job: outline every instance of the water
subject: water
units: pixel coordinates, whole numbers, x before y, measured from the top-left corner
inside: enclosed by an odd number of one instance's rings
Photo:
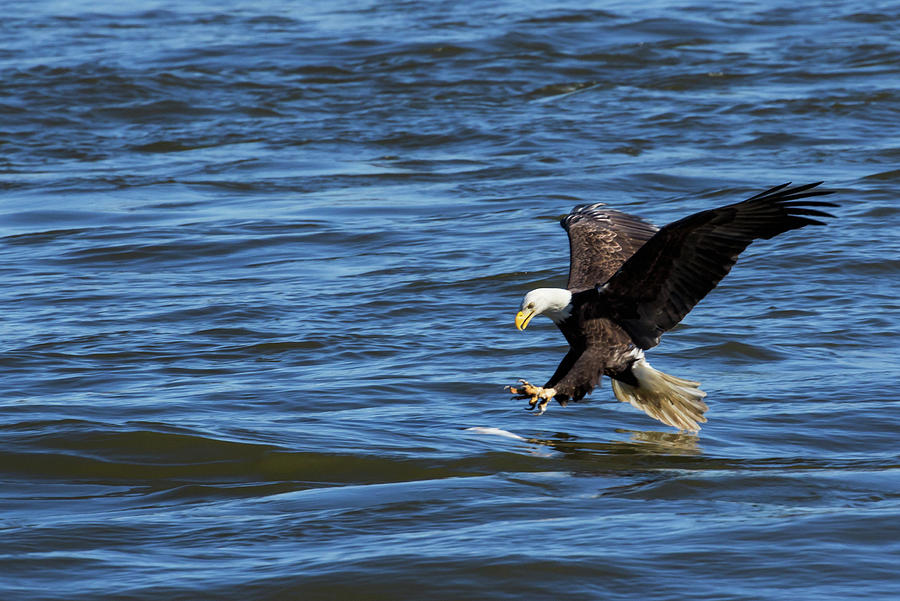
[[[898,235],[900,10],[894,2],[742,3],[710,8],[706,3],[304,2],[260,2],[7,2],[0,26],[0,236],[3,412],[0,421],[0,598],[6,599],[784,599],[896,599],[900,594],[900,462],[897,450]],[[742,198],[774,184],[824,180],[840,206],[830,227],[804,230],[751,247],[731,275],[649,356],[657,369],[702,381],[712,410],[700,436],[678,434],[614,399],[606,383],[585,402],[535,418],[501,389],[519,377],[546,380],[565,351],[563,339],[546,319],[519,334],[511,322],[525,290],[565,283],[568,248],[556,219],[577,203],[601,200],[659,223]]]

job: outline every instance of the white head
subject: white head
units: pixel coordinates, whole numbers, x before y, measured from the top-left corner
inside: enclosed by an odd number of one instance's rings
[[[571,302],[572,294],[568,290],[555,288],[539,288],[526,293],[521,305],[521,309],[516,316],[515,322],[518,329],[524,330],[532,318],[537,315],[544,314],[556,323],[563,321],[571,315]]]

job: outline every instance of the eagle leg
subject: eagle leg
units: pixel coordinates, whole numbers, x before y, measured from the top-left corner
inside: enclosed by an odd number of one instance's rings
[[[557,394],[555,388],[546,388],[534,386],[525,380],[520,378],[519,382],[523,385],[519,387],[511,386],[504,387],[518,399],[529,399],[529,405],[525,410],[532,410],[536,407],[539,409],[536,415],[540,415],[544,413],[550,400]]]

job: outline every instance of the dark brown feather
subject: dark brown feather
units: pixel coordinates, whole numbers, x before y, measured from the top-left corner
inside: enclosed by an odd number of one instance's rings
[[[557,324],[569,343],[570,349],[551,378],[544,387],[556,389],[559,401],[580,400],[594,388],[603,374],[622,379],[630,383],[636,383],[629,372],[633,356],[634,345],[626,331],[616,323],[610,320],[595,287],[584,291],[574,293],[572,299],[572,313],[569,318]]]
[[[567,289],[575,291],[584,290],[605,282],[621,267],[624,262],[658,231],[657,227],[637,217],[605,208],[602,203],[587,205],[580,205],[575,207],[572,212],[561,220],[561,225],[568,233],[570,244],[570,269]]]
[[[813,190],[821,182],[791,188],[785,183],[742,202],[715,209],[700,212],[663,227],[626,261],[621,267],[600,289],[603,302],[608,303],[610,316],[627,331],[636,345],[645,350],[658,344],[661,334],[673,327],[728,273],[743,250],[756,239],[768,239],[785,232],[809,225],[825,225],[812,217],[833,217],[818,208],[837,206],[833,203],[800,199],[829,194],[829,191]]]

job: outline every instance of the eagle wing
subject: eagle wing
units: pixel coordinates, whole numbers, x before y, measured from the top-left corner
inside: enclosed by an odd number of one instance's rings
[[[819,183],[790,187],[789,183],[774,187],[747,200],[720,208],[700,212],[665,226],[632,255],[599,291],[614,320],[626,330],[637,346],[645,350],[658,344],[661,334],[673,327],[728,273],[743,250],[756,239],[768,239],[790,230],[824,223],[810,217],[834,217],[829,214],[811,207],[836,207],[834,203],[799,199],[832,193],[814,189]]]
[[[567,286],[568,290],[585,290],[605,282],[648,240],[657,232],[659,228],[637,217],[605,208],[602,203],[576,206],[570,214],[560,219],[561,226],[567,231],[570,244],[570,268]]]

